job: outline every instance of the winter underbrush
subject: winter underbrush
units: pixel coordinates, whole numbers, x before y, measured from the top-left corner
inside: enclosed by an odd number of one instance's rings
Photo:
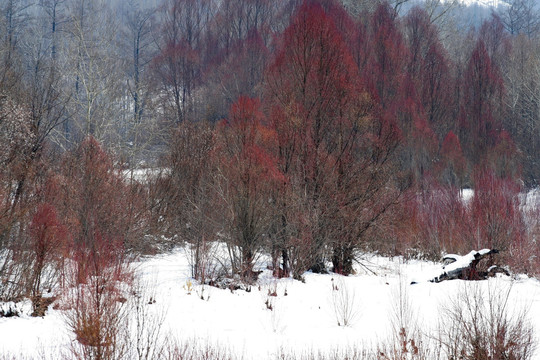
[[[380,232],[368,234],[367,249],[391,256],[398,254],[405,257],[437,261],[447,253],[464,255],[472,251],[486,248],[499,250],[496,260],[498,265],[507,267],[511,272],[537,276],[540,272],[540,248],[538,240],[540,233],[540,198],[536,189],[526,192],[515,182],[509,179],[502,179],[489,172],[479,172],[475,176],[475,189],[460,190],[452,187],[433,184],[426,185],[426,189],[406,194],[397,209],[389,216],[392,223],[380,236]]]

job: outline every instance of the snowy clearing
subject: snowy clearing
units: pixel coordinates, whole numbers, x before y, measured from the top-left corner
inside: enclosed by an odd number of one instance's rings
[[[398,258],[391,259],[374,256],[365,257],[364,264],[378,275],[364,271],[359,266],[357,275],[347,277],[331,274],[305,274],[305,283],[290,279],[273,280],[270,270],[265,270],[251,292],[225,290],[191,283],[189,266],[185,250],[177,249],[173,253],[149,258],[135,265],[149,291],[146,296],[152,297],[151,304],[145,303],[156,317],[163,315],[163,331],[185,341],[196,341],[222,346],[246,359],[274,359],[280,352],[329,351],[351,347],[371,348],[391,340],[391,316],[401,293],[410,300],[413,321],[427,334],[434,329],[440,319],[441,310],[449,305],[455,294],[467,287],[480,287],[481,291],[503,291],[511,286],[510,303],[520,309],[527,308],[529,318],[534,320],[536,329],[540,329],[540,282],[524,276],[515,279],[500,277],[479,282],[449,281],[438,284],[427,282],[442,269],[440,264],[417,261],[403,262]],[[66,327],[62,311],[53,309],[54,303],[45,318],[32,318],[28,314],[21,317],[0,318],[0,349],[3,354],[34,356],[64,354],[74,339]],[[338,326],[339,317],[335,304],[341,300],[351,304],[349,326]],[[341,299],[335,297],[339,291]],[[275,292],[278,296],[269,296]],[[414,280],[417,284],[409,285]]]

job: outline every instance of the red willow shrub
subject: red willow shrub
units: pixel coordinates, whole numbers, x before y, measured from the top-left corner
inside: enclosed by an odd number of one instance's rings
[[[397,226],[396,247],[398,253],[410,256],[419,256],[435,260],[439,259],[442,253],[466,253],[470,251],[470,235],[471,231],[467,205],[463,200],[459,189],[451,186],[443,186],[431,182],[428,189],[420,193],[410,192],[402,204],[401,217]]]
[[[128,316],[125,305],[127,297],[133,281],[133,275],[127,263],[121,241],[108,238],[96,234],[91,246],[87,247],[82,244],[76,245],[73,251],[73,262],[69,276],[69,286],[63,299],[67,310],[65,316],[68,327],[74,332],[77,342],[71,349],[73,354],[77,358],[110,359],[117,359],[127,352],[126,344],[122,339],[123,333],[127,328]]]
[[[144,203],[140,198],[145,195],[141,190],[139,184],[134,181],[129,185],[118,169],[114,166],[113,159],[96,139],[89,135],[76,149],[65,154],[57,174],[51,180],[51,184],[47,196],[51,198],[77,246],[83,244],[90,248],[97,234],[103,234],[109,237],[117,239],[123,242],[125,251],[138,247],[143,237],[144,226],[148,223],[145,217]]]
[[[62,224],[58,218],[57,211],[52,205],[46,203],[39,205],[30,225],[30,240],[31,276],[30,280],[31,294],[32,298],[41,297],[43,289],[43,285],[50,286],[54,284],[48,283],[43,284],[45,275],[51,278],[59,276],[63,273],[64,257],[67,253],[68,243],[68,233],[66,227]],[[49,271],[49,275],[44,273]]]
[[[523,215],[520,206],[519,194],[522,189],[516,181],[510,178],[499,178],[492,170],[479,170],[475,175],[475,192],[471,203],[470,216],[473,227],[474,244],[475,248],[493,248],[501,251],[501,261],[517,271],[531,271],[530,260],[532,253],[533,240],[526,237],[526,228]]]
[[[472,250],[485,248],[496,249],[500,251],[498,259],[501,265],[507,265],[514,271],[535,273],[535,260],[538,250],[534,238],[534,221],[528,224],[525,221],[526,213],[520,202],[521,188],[515,180],[508,178],[499,178],[492,170],[478,170],[474,177],[475,186],[473,196],[469,199],[464,199],[457,188],[449,186],[442,186],[433,181],[428,191],[412,193],[402,204],[401,211],[402,216],[398,222],[396,240],[396,249],[398,253],[406,254],[421,255],[436,259],[445,253],[454,253],[465,254]]]

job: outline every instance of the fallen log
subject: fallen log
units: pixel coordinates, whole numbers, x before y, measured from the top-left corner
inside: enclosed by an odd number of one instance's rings
[[[494,276],[498,273],[502,273],[509,276],[510,275],[508,271],[502,267],[493,264],[493,256],[499,253],[499,251],[495,249],[483,249],[478,251],[474,250],[464,256],[452,254],[444,256],[442,260],[444,265],[442,273],[430,281],[437,283],[446,280],[458,279],[467,280],[482,280]],[[480,262],[485,259],[486,259],[489,266],[484,266],[483,269],[478,266]]]

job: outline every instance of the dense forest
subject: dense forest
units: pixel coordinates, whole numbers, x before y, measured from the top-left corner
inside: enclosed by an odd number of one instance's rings
[[[458,1],[427,1],[239,0],[166,0],[153,2],[81,0],[3,0],[0,9],[0,298],[39,297],[44,290],[70,278],[77,283],[139,254],[152,253],[186,243],[192,250],[193,277],[203,282],[210,277],[210,244],[226,243],[230,260],[221,270],[250,282],[258,277],[252,266],[260,254],[270,254],[274,276],[300,278],[308,270],[350,274],[359,254],[366,251],[434,259],[446,252],[463,253],[484,247],[495,248],[514,270],[537,274],[540,269],[536,237],[540,229],[536,207],[522,196],[540,182],[540,11],[533,0],[512,0],[494,9],[463,5]],[[461,197],[463,188],[474,188],[474,196],[465,202]],[[77,264],[74,274],[66,273],[66,261]]]

